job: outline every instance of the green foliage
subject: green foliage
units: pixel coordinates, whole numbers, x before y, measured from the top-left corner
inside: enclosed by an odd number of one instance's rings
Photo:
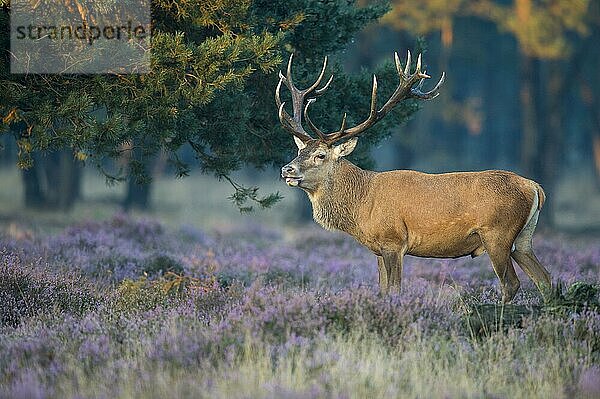
[[[565,288],[564,283],[558,282],[553,288],[553,292],[550,298],[545,304],[545,309],[555,313],[564,310],[579,310],[585,307],[597,309],[600,308],[600,285],[596,284],[591,284],[580,282],[576,282]]]
[[[134,280],[130,279],[126,279],[121,282],[116,290],[113,306],[117,312],[134,313],[151,310],[159,306],[166,306],[174,301],[185,297],[185,295],[193,291],[199,291],[203,293],[214,291],[216,285],[214,278],[202,279],[186,276],[171,272],[168,272],[163,275],[155,279],[150,279],[146,275]]]
[[[117,289],[117,297],[114,306],[115,310],[125,312],[136,312],[149,310],[161,305],[167,304],[169,299],[175,296],[173,292],[166,291],[160,288],[157,283],[145,277],[134,280],[127,279],[121,282]]]
[[[523,52],[531,56],[546,59],[556,59],[565,58],[571,53],[571,40],[574,35],[582,36],[588,34],[587,19],[590,2],[589,0],[550,0],[536,1],[529,0],[515,2],[511,7],[500,4],[490,4],[485,11],[486,15],[502,29],[511,33],[515,36]]]
[[[447,28],[453,18],[465,13],[470,1],[466,0],[428,0],[417,2],[413,2],[405,0],[392,0],[393,10],[385,16],[384,21],[395,28],[401,30],[405,30],[418,35],[428,34],[433,31],[440,31]]]
[[[246,165],[262,168],[271,165],[281,165],[293,149],[293,140],[279,126],[273,99],[278,67],[291,51],[296,54],[294,75],[301,85],[314,78],[325,55],[334,55],[342,50],[358,31],[384,14],[389,8],[383,1],[359,8],[355,1],[311,0],[242,0],[154,0],[153,5],[153,26],[151,72],[143,75],[10,75],[8,57],[3,58],[0,64],[0,128],[15,135],[19,150],[19,167],[26,168],[32,166],[32,152],[71,148],[77,158],[96,164],[110,181],[122,181],[126,172],[140,181],[149,180],[144,161],[160,151],[165,151],[178,176],[187,176],[191,170],[190,160],[180,151],[186,146],[192,149],[201,172],[228,179],[231,173]],[[313,118],[326,128],[337,128],[343,111],[349,112],[349,123],[357,122],[368,115],[370,77],[364,75],[355,77],[346,76],[338,65],[334,67],[336,77],[331,95],[323,97],[313,109]],[[410,104],[401,108],[377,127],[363,140],[356,157],[359,162],[368,164],[367,148],[391,133],[390,129],[411,114],[416,108]],[[269,207],[280,198],[278,194],[259,196],[256,187],[246,188],[232,181],[235,192],[231,198],[242,211],[251,210],[250,201],[262,207]],[[107,159],[121,158],[129,165],[125,170],[107,171],[102,167]],[[389,64],[381,72],[390,89],[397,79]],[[4,1],[0,13],[0,27],[7,31],[9,7]],[[1,48],[8,49],[9,43],[5,36],[0,43]]]
[[[587,0],[519,0],[510,2],[494,0],[483,0],[475,2],[467,0],[426,0],[418,2],[403,0],[392,0],[393,9],[384,19],[386,23],[397,29],[420,35],[438,31],[442,32],[442,40],[445,46],[450,46],[452,42],[453,20],[462,17],[476,17],[494,22],[500,30],[510,32],[518,42],[521,49],[527,55],[543,59],[557,59],[566,58],[571,50],[573,37],[587,35],[590,21],[589,14],[591,1]]]
[[[145,264],[144,273],[150,275],[156,275],[163,274],[169,272],[175,273],[179,274],[184,272],[183,266],[178,262],[174,259],[169,256],[165,255],[159,255],[152,258]]]
[[[522,328],[528,318],[536,319],[544,315],[561,319],[569,318],[573,315],[587,309],[595,310],[600,309],[600,286],[596,284],[591,284],[580,282],[576,282],[567,287],[561,281],[552,287],[552,292],[543,305],[488,304],[476,303],[465,304],[465,322],[470,333],[475,336],[488,336],[499,331],[505,331],[511,328]]]

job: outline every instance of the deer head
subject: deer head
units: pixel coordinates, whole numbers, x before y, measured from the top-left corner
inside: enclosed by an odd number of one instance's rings
[[[395,62],[400,81],[395,91],[381,108],[377,109],[377,79],[374,75],[369,116],[361,123],[353,127],[346,127],[346,114],[343,116],[340,129],[331,133],[326,133],[317,128],[308,115],[310,105],[328,89],[333,79],[333,74],[324,85],[319,89],[327,67],[327,57],[325,57],[322,69],[316,81],[306,89],[300,90],[293,84],[291,69],[292,69],[293,53],[289,58],[286,76],[279,72],[279,81],[275,93],[275,99],[279,110],[278,114],[282,126],[292,134],[298,149],[298,156],[282,168],[281,175],[289,186],[297,186],[308,191],[314,191],[328,175],[329,176],[341,158],[346,156],[353,151],[357,144],[358,136],[380,120],[401,101],[411,98],[424,100],[433,99],[439,94],[439,89],[444,82],[444,73],[434,88],[426,92],[421,91],[424,80],[430,78],[426,73],[421,71],[421,55],[418,55],[415,73],[410,73],[411,55],[409,50],[406,64],[403,69],[397,53],[395,53]],[[280,91],[283,84],[287,87],[291,94],[293,111],[293,117],[285,109],[285,102],[281,101]],[[303,128],[303,119],[317,138],[311,137]]]

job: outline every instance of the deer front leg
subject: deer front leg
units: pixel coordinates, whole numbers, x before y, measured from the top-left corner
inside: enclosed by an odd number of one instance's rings
[[[402,264],[402,255],[395,252],[391,252],[383,255],[384,262],[388,271],[388,291],[391,292],[399,293],[401,284]]]
[[[399,252],[384,252],[382,255],[384,265],[387,272],[388,291],[399,293],[401,286],[401,281],[403,265],[403,257],[405,252],[404,250]]]
[[[389,280],[389,273],[384,261],[384,258],[381,256],[377,256],[378,267],[380,292],[383,294],[387,294],[389,288],[388,284]]]

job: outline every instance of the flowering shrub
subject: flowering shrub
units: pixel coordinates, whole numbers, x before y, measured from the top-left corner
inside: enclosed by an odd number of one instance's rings
[[[465,321],[475,305],[498,309],[497,279],[486,256],[451,260],[406,258],[401,293],[383,297],[378,293],[375,257],[347,236],[314,228],[303,228],[293,231],[255,226],[205,232],[189,226],[171,232],[156,221],[117,216],[110,221],[81,223],[53,236],[29,236],[18,239],[0,237],[0,397],[384,397],[510,397],[595,395],[600,353],[600,319],[598,289],[600,278],[600,248],[592,243],[575,245],[557,237],[536,237],[537,256],[565,285],[550,306],[543,307],[533,283],[519,270],[523,289],[514,303],[537,312],[520,315],[518,321],[476,335]]]
[[[45,315],[50,312],[57,313],[63,313],[82,314],[98,305],[99,299],[92,285],[80,278],[69,275],[54,274],[41,268],[37,268],[33,265],[24,264],[20,258],[11,253],[4,251],[0,251],[0,326],[17,326],[25,319],[39,315]]]

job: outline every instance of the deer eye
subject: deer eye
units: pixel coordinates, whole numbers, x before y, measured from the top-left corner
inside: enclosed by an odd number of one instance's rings
[[[315,159],[324,160],[326,156],[327,155],[320,153],[322,154],[317,154],[315,157]]]

